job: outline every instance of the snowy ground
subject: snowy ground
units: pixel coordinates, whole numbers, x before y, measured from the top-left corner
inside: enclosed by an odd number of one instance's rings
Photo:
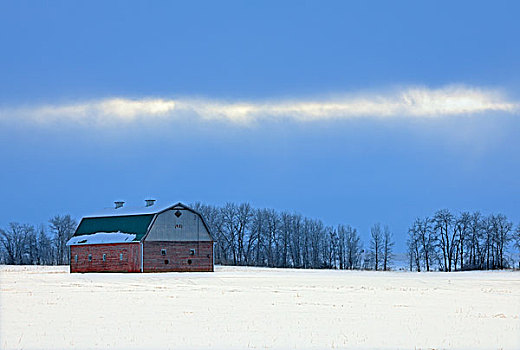
[[[235,349],[256,348],[295,349],[361,348],[376,349],[452,348],[469,349],[520,349],[520,272],[475,272],[453,273],[364,272],[218,267],[214,273],[110,274],[69,274],[67,267],[22,267],[0,266],[0,344],[2,349],[80,349],[101,348],[124,349],[179,349],[200,348]]]

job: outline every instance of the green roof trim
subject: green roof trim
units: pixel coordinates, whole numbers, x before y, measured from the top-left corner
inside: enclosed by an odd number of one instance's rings
[[[89,234],[93,234],[99,232],[115,232],[132,233],[137,235],[134,241],[140,241],[147,232],[149,226],[155,214],[148,214],[146,215],[116,216],[110,217],[99,217],[83,218],[78,227],[74,235],[77,236]]]

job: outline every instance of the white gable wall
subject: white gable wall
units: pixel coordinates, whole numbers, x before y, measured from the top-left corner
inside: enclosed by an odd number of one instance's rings
[[[144,241],[210,241],[212,240],[201,219],[198,215],[188,210],[182,209],[170,209],[158,215],[149,232]],[[174,213],[178,211],[182,214],[178,218]]]

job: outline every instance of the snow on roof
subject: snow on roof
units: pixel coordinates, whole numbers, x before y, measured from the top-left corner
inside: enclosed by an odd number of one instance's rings
[[[124,206],[120,208],[116,209],[113,207],[104,209],[98,212],[88,215],[84,216],[85,218],[98,217],[123,216],[136,215],[140,215],[155,214],[159,212],[174,206],[173,204],[159,204],[155,204],[150,206],[132,207],[128,207]],[[180,202],[174,205],[182,205]]]
[[[76,236],[72,237],[67,243],[68,246],[75,245],[101,244],[116,243],[125,243],[133,241],[136,237],[136,234],[127,233],[119,232],[98,232],[93,234]]]

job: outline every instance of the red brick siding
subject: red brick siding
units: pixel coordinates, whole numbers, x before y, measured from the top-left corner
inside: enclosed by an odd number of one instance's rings
[[[185,272],[191,271],[206,272],[211,272],[214,270],[213,265],[213,242],[192,241],[188,242],[154,241],[144,241],[144,259],[143,266],[144,272],[166,272],[170,271]],[[195,249],[195,255],[190,255],[190,249]],[[161,252],[162,249],[166,249],[166,254],[164,257]],[[165,264],[165,260],[169,260],[169,264]],[[188,264],[188,260],[191,260],[191,264]]]
[[[140,272],[141,264],[140,243],[124,243],[122,244],[99,244],[93,245],[71,246],[70,267],[70,272]],[[92,254],[92,261],[88,260],[88,254]],[[120,260],[120,253],[123,253],[123,261]],[[106,261],[103,261],[103,254],[106,254]],[[75,258],[76,254],[78,258],[77,264]]]

